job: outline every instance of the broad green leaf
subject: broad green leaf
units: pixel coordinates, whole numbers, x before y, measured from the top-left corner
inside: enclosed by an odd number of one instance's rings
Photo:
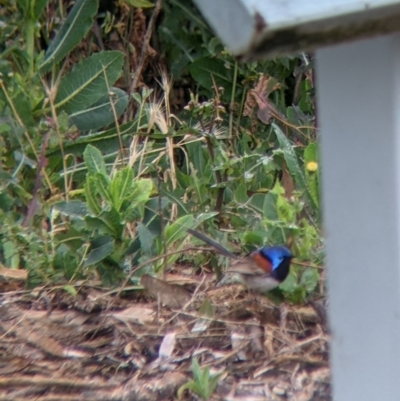
[[[191,173],[189,177],[190,187],[195,191],[197,199],[198,205],[202,205],[204,201],[203,197],[208,196],[208,195],[205,189],[207,185],[209,183],[206,178],[207,177],[203,176],[199,177],[197,171],[192,168],[191,169]]]
[[[20,262],[19,250],[17,244],[10,240],[7,240],[2,242],[2,253],[3,253],[7,268],[8,267],[13,269],[17,269],[21,266],[19,266]]]
[[[86,260],[85,259],[84,267],[94,265],[102,261],[103,260],[113,252],[114,248],[114,242],[112,238],[110,237],[104,237],[103,236],[104,240],[101,245],[95,248],[90,251]]]
[[[92,215],[96,216],[100,214],[102,210],[102,208],[100,202],[98,198],[97,187],[95,177],[89,175],[86,177],[86,181],[84,185],[84,191],[87,205],[88,209]]]
[[[304,151],[304,156],[303,154],[305,164],[309,162],[317,162],[318,164],[318,146],[317,142],[313,142],[308,144]]]
[[[101,234],[109,234],[116,238],[120,239],[122,235],[124,226],[120,214],[113,208],[110,210],[103,210],[98,216],[94,217],[86,216],[85,220],[89,229],[95,230]]]
[[[11,208],[14,203],[14,199],[7,193],[3,192],[0,192],[0,209],[4,211],[5,212],[9,212]],[[3,180],[3,184],[4,186],[4,182]]]
[[[93,176],[96,188],[97,193],[102,197],[102,199],[106,201],[110,207],[113,206],[113,202],[110,189],[110,184],[108,176],[105,175],[97,172]]]
[[[78,200],[74,200],[72,201],[66,201],[60,202],[54,205],[53,207],[57,210],[66,215],[71,216],[82,218],[83,218],[88,214],[88,210],[85,204],[82,202]]]
[[[67,17],[61,28],[57,33],[47,50],[39,69],[42,74],[50,69],[64,58],[84,37],[93,25],[93,20],[98,8],[98,0],[77,0]]]
[[[128,94],[121,89],[112,87],[107,95],[106,94],[87,109],[78,111],[70,115],[70,120],[71,124],[76,126],[81,131],[95,130],[109,125],[115,122],[115,118],[118,118],[125,110],[128,104]],[[116,115],[114,115],[113,107],[114,107]],[[112,108],[111,101],[113,105]]]
[[[145,254],[150,255],[154,254],[154,241],[155,237],[148,228],[141,223],[139,222],[137,226],[138,235],[140,240],[141,248]]]
[[[243,236],[243,240],[244,244],[248,244],[253,245],[258,247],[264,244],[265,241],[267,237],[267,233],[264,231],[246,231]]]
[[[220,212],[203,212],[205,213],[201,213],[197,214],[195,219],[197,224],[198,225],[205,221],[210,219],[220,214],[218,213]]]
[[[274,193],[270,192],[264,195],[263,214],[265,218],[271,221],[273,220],[277,220],[278,218],[277,203],[277,197]]]
[[[189,214],[189,209],[188,209],[186,204],[183,202],[181,198],[184,192],[184,191],[179,188],[172,192],[168,191],[167,191],[163,189],[162,190],[163,195],[167,197],[171,202],[176,204],[181,208],[184,213]]]
[[[63,248],[58,248],[57,253],[63,254],[65,252],[71,252],[73,249],[74,257],[78,257],[78,253],[74,251],[76,251],[80,248],[87,238],[82,234],[85,230],[85,224],[83,220],[81,225],[76,224],[69,227],[68,231],[58,233],[56,237],[57,237],[57,242],[66,246],[68,251],[61,249]],[[74,227],[77,226],[77,228]]]
[[[144,211],[144,209],[143,205],[129,205],[122,213],[122,220],[125,222],[134,222],[142,219]],[[128,202],[127,202],[125,203],[130,203]]]
[[[121,215],[113,208],[109,211],[104,211],[97,217],[102,220],[105,226],[107,226],[108,232],[112,234],[115,238],[121,239],[123,232],[124,226]]]
[[[37,22],[47,4],[49,0],[36,0],[31,2],[31,4],[33,4],[31,12],[32,12],[32,17],[35,22]]]
[[[133,184],[134,176],[133,171],[131,167],[127,166],[116,173],[111,182],[110,186],[110,190],[112,198],[113,205],[116,209],[116,210],[120,211],[122,205],[125,200],[133,198],[133,191],[134,193]]]
[[[266,194],[256,194],[251,197],[248,203],[248,205],[267,219],[270,220],[277,220],[278,217],[276,207],[276,200],[277,198],[275,194],[270,192]]]
[[[189,65],[189,71],[195,81],[201,86],[209,91],[213,88],[213,77],[217,85],[225,88],[224,97],[229,99],[231,92],[232,88],[233,76],[232,70],[227,69],[223,61],[215,58],[206,57],[198,59]]]
[[[240,183],[237,187],[234,194],[236,202],[240,204],[245,203],[248,201],[247,188],[245,184],[244,183]]]
[[[187,229],[196,227],[198,223],[194,219],[193,215],[187,215],[181,217],[174,222],[170,224],[166,227],[165,233],[166,239],[168,245],[172,245],[176,241],[188,235],[187,233]]]
[[[312,292],[316,287],[319,281],[319,275],[317,269],[313,268],[307,268],[303,273],[301,276],[300,284],[304,286],[307,292]]]
[[[131,193],[126,197],[131,203],[131,207],[138,205],[143,204],[147,202],[153,190],[153,183],[151,179],[141,179],[131,183]]]
[[[62,77],[56,96],[55,105],[57,109],[65,111],[69,115],[85,109],[90,106],[102,97],[108,92],[108,88],[112,86],[121,74],[124,57],[122,52],[117,51],[103,51],[105,52],[96,53],[74,66],[71,72]]]
[[[65,151],[77,156],[81,156],[86,148],[87,145],[91,144],[96,146],[100,150],[107,154],[120,150],[120,145],[119,138],[121,138],[124,146],[126,141],[138,132],[135,131],[136,125],[136,121],[131,121],[131,122],[121,125],[118,131],[116,128],[112,128],[105,131],[98,132],[91,134],[82,136],[74,140],[66,141],[63,147]],[[61,155],[59,147],[47,151],[45,155]]]
[[[26,95],[22,90],[18,90],[11,98],[7,98],[8,102],[11,103],[10,105],[13,109],[17,113],[19,118],[23,123],[27,127],[32,127],[35,123],[28,97]]]
[[[304,175],[300,167],[298,162],[297,157],[293,149],[293,146],[288,139],[281,130],[276,124],[272,124],[275,133],[278,141],[290,174],[293,176],[297,184],[304,191],[307,198],[313,210],[317,210],[317,206],[311,194]]]
[[[161,206],[160,204],[160,200],[157,196],[156,198],[150,198],[146,203],[144,207],[144,215],[142,221],[155,237],[161,234],[161,226],[162,228],[161,219],[161,215],[170,202],[165,198],[161,198]]]
[[[190,143],[186,145],[187,151],[189,155],[190,164],[190,168],[193,173],[193,170],[197,171],[200,175],[204,175],[208,160],[207,155],[205,152],[204,146],[202,142],[193,142],[195,143]],[[199,132],[196,131],[192,133],[195,135],[202,136]]]
[[[264,207],[265,195],[261,194],[254,194],[250,199],[248,205],[256,211],[262,215],[264,211]]]
[[[88,170],[88,173],[91,174],[99,173],[106,176],[107,175],[106,168],[101,152],[98,149],[91,145],[88,145],[85,150],[83,155],[85,164]]]
[[[29,9],[30,1],[28,0],[17,0],[16,3],[17,3],[19,7],[22,11],[24,15],[25,19],[29,18],[28,12],[29,14]]]

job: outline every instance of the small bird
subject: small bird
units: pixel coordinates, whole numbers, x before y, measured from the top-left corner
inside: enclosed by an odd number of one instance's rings
[[[227,270],[224,277],[220,280],[220,284],[225,284],[225,277],[236,274],[241,282],[247,287],[258,292],[267,292],[279,286],[287,277],[289,273],[291,261],[293,256],[287,247],[281,246],[263,247],[250,253],[250,254],[240,259],[221,245],[203,234],[188,228],[188,232],[192,235],[214,247],[221,253],[233,259],[237,259]]]

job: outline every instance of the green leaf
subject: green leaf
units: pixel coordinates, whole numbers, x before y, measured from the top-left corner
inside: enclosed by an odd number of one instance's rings
[[[115,118],[118,118],[125,110],[128,104],[128,94],[121,89],[112,87],[114,88],[110,88],[110,92],[101,97],[101,98],[87,109],[78,111],[70,115],[70,123],[82,131],[95,130],[109,125],[115,122]],[[113,106],[114,107],[116,115],[114,116]]]
[[[25,18],[29,18],[29,14],[28,16],[29,11],[30,1],[28,0],[17,0],[16,2],[23,13]]]
[[[167,245],[171,245],[176,241],[182,238],[187,236],[187,228],[194,228],[197,224],[197,223],[192,215],[187,215],[181,217],[174,222],[168,225],[165,230]]]
[[[113,208],[110,210],[103,210],[98,216],[94,217],[86,216],[85,220],[88,227],[89,228],[98,232],[102,234],[111,234],[114,238],[121,239],[123,231],[124,226],[120,214]]]
[[[129,209],[133,208],[146,203],[149,199],[150,196],[153,191],[153,183],[151,179],[141,179],[138,181],[131,182],[130,193],[124,193],[124,198],[130,202],[130,206]]]
[[[132,199],[134,196],[133,192],[135,191],[133,183],[134,177],[133,171],[131,167],[127,166],[116,173],[112,180],[110,185],[110,189],[113,205],[117,211],[120,211],[122,205],[125,200]],[[151,181],[150,179],[145,181]]]
[[[137,226],[137,229],[141,247],[144,253],[148,255],[152,255],[153,254],[155,237],[148,228],[141,223],[139,222]]]
[[[70,285],[65,285],[64,287],[63,285],[63,290],[64,290],[71,295],[75,297],[77,294],[77,292],[74,286]]]
[[[36,0],[31,3],[33,3],[32,12],[32,17],[35,22],[38,21],[38,20],[47,4],[49,0]]]
[[[2,242],[2,253],[3,253],[7,268],[8,267],[13,269],[17,269],[21,266],[19,266],[20,262],[19,250],[17,244],[16,244],[10,240],[7,240]]]
[[[163,189],[162,191],[163,195],[167,197],[171,202],[177,204],[181,208],[184,213],[189,214],[189,211],[186,204],[182,201],[181,197],[183,193],[183,190],[177,189],[175,191],[171,192],[172,191],[167,191]]]
[[[256,211],[261,214],[263,214],[264,208],[265,195],[261,194],[254,194],[250,199],[248,204]]]
[[[277,198],[275,194],[270,192],[266,194],[256,194],[251,197],[249,201],[248,205],[267,219],[272,221],[278,218],[276,207],[276,202]]]
[[[287,278],[286,279],[279,287],[281,290],[287,293],[293,293],[297,286],[297,280],[295,276],[292,271],[291,271]]]
[[[227,69],[223,61],[215,58],[204,57],[197,60],[190,64],[189,69],[190,73],[195,81],[205,89],[210,90],[213,88],[213,77],[217,85],[225,88],[227,92],[231,91],[233,78],[232,71]],[[225,93],[225,95],[230,96],[230,93]]]
[[[200,224],[207,220],[211,219],[216,216],[220,214],[219,212],[207,212],[203,213],[200,213],[196,215],[196,222],[198,226]]]
[[[9,212],[11,208],[14,203],[14,199],[11,196],[4,192],[0,192],[0,209],[5,212]],[[3,180],[3,184],[4,186],[4,182]]]
[[[147,0],[124,0],[126,3],[134,7],[139,8],[149,8],[154,7],[154,4],[150,2]]]
[[[194,379],[196,382],[201,384],[203,373],[203,372],[200,368],[200,367],[196,358],[193,358],[192,361],[192,370],[194,378]]]
[[[298,162],[297,157],[293,149],[293,146],[288,139],[277,125],[273,123],[272,126],[273,128],[280,146],[280,149],[283,153],[284,158],[290,173],[294,178],[296,182],[305,193],[308,200],[313,210],[318,210],[317,206],[311,194],[304,175],[300,167]]]
[[[217,375],[212,375],[210,378],[208,388],[208,396],[210,397],[214,392],[221,374],[215,374]]]
[[[111,153],[120,150],[120,143],[119,138],[122,138],[123,144],[132,138],[132,136],[136,134],[135,127],[136,129],[136,121],[133,121],[119,126],[119,129],[113,128],[103,131],[87,135],[84,135],[74,140],[66,141],[64,145],[64,150],[76,156],[81,156],[89,143],[93,145],[104,152]],[[46,155],[57,155],[62,156],[59,147],[46,151]]]
[[[26,127],[31,127],[35,124],[34,119],[32,112],[32,109],[28,98],[26,94],[21,90],[17,90],[15,94],[13,94],[12,98],[6,98],[15,111],[17,115]]]
[[[85,204],[82,202],[78,200],[75,200],[71,201],[65,201],[54,204],[53,208],[59,211],[65,215],[70,216],[81,218],[83,218],[88,214],[88,210]]]
[[[110,237],[103,237],[100,245],[90,251],[86,260],[85,259],[84,267],[94,265],[100,262],[110,255],[112,252],[114,248],[114,242],[112,238]]]
[[[161,203],[159,198],[157,197],[155,198],[150,198],[144,206],[144,215],[142,221],[151,232],[155,236],[159,236],[161,233],[162,224],[161,221],[161,216],[160,216],[169,204],[168,200],[164,198],[161,198]]]
[[[84,185],[84,191],[86,199],[86,201],[88,209],[92,215],[96,216],[100,214],[102,210],[101,204],[97,194],[97,188],[96,179],[92,176],[87,176],[86,181]]]
[[[110,184],[108,176],[105,175],[100,173],[95,173],[93,176],[97,193],[108,203],[109,207],[113,207],[113,202],[110,189]]]
[[[247,202],[248,201],[247,188],[245,184],[244,183],[240,183],[237,187],[234,194],[236,202],[240,204],[243,204]]]
[[[177,393],[178,397],[178,399],[181,399],[182,397],[183,392],[186,390],[190,390],[198,394],[198,386],[196,382],[192,380],[188,382],[180,387]]]
[[[69,115],[77,112],[86,109],[105,95],[121,74],[124,58],[123,53],[116,51],[103,51],[105,52],[96,53],[74,66],[71,72],[62,77],[56,96],[55,105],[57,109],[65,111]]]
[[[91,145],[88,145],[85,150],[83,155],[85,164],[88,170],[88,174],[93,174],[98,173],[107,176],[106,167],[101,153],[98,149]]]
[[[313,291],[316,287],[319,281],[319,277],[318,270],[314,268],[307,268],[303,273],[301,277],[300,284],[300,285],[304,286],[307,292],[309,293]]]
[[[304,155],[303,155],[305,163],[312,162],[310,161],[318,162],[318,146],[317,142],[313,142],[308,144],[304,151]]]
[[[77,0],[70,12],[67,18],[51,43],[47,50],[44,58],[39,67],[40,72],[43,73],[50,69],[64,58],[84,37],[93,25],[93,20],[98,8],[98,0]]]

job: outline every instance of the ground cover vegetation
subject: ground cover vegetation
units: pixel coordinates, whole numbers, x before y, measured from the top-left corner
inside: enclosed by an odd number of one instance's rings
[[[145,0],[108,1],[84,0],[60,2],[49,0],[7,0],[1,9],[0,44],[0,262],[4,268],[27,271],[25,289],[56,287],[75,298],[84,284],[94,282],[105,288],[140,297],[144,287],[154,288],[153,278],[164,278],[170,273],[182,273],[201,279],[212,273],[220,274],[230,261],[187,233],[187,229],[195,229],[214,239],[236,254],[245,254],[262,245],[287,244],[295,256],[289,278],[269,297],[278,304],[304,305],[324,294],[323,275],[323,244],[319,190],[319,170],[312,55],[308,54],[242,64],[235,60],[214,35],[192,3],[179,0],[158,1],[154,4]],[[205,400],[211,396],[217,381],[193,359],[194,380],[181,389],[196,389]],[[200,381],[210,379],[213,386],[202,389]],[[199,307],[203,312],[214,308],[203,301]]]

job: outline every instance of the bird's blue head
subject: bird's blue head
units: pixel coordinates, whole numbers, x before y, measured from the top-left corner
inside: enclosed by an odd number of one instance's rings
[[[260,249],[260,253],[263,254],[261,255],[270,261],[272,265],[272,270],[274,270],[278,268],[285,259],[286,259],[290,260],[293,256],[290,251],[286,247],[282,246],[274,246],[270,247],[264,247]]]

